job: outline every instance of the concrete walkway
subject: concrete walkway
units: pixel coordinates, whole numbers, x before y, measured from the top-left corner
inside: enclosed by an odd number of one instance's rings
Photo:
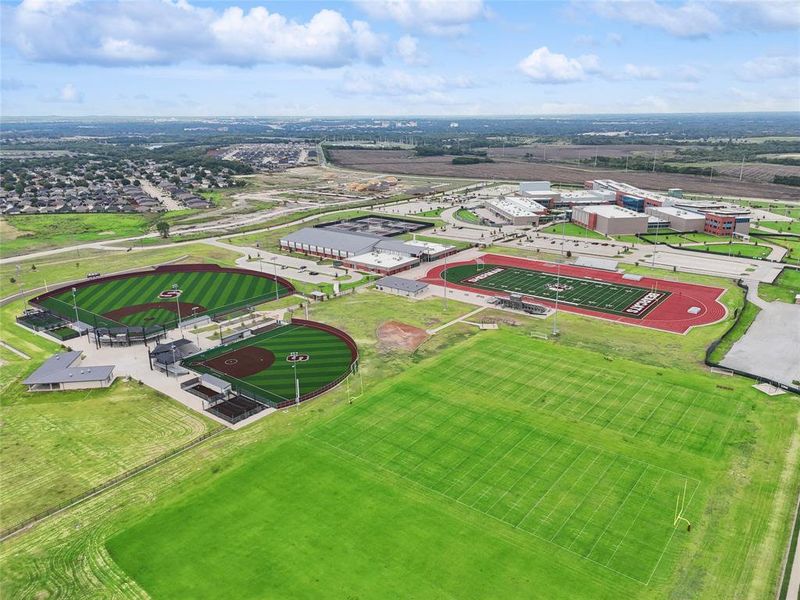
[[[444,329],[453,325],[460,322],[464,321],[481,312],[487,308],[486,306],[482,306],[466,314],[440,326],[426,331],[429,335],[433,335]]]

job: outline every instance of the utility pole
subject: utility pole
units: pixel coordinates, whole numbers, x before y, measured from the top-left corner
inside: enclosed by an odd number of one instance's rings
[[[745,161],[745,157],[743,155],[740,170],[739,180],[741,183],[743,176],[743,170]]]
[[[176,307],[178,318],[178,323],[181,336],[183,336],[182,323],[180,311],[179,294],[176,294],[175,299],[176,303]],[[172,285],[172,290],[177,292],[179,289],[177,282]]]

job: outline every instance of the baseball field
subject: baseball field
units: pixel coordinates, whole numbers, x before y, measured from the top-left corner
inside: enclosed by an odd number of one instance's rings
[[[289,324],[243,340],[198,354],[183,362],[184,366],[200,373],[212,374],[229,382],[239,390],[253,393],[277,406],[296,398],[296,379],[301,400],[312,396],[348,372],[357,355],[354,343],[344,334],[333,328],[321,327],[313,322],[308,324]]]
[[[199,315],[211,315],[265,302],[293,292],[290,282],[266,274],[206,264],[163,267],[154,270],[85,281],[79,284],[53,290],[30,301],[70,320],[78,319],[88,324],[108,327],[131,326],[164,326],[169,328],[178,325],[178,314],[182,320]]]

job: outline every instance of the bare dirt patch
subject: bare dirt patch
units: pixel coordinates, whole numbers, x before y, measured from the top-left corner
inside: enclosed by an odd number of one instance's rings
[[[379,348],[384,351],[399,350],[413,352],[417,348],[428,338],[428,334],[422,329],[403,323],[395,321],[389,321],[382,324],[378,327],[376,332]]]

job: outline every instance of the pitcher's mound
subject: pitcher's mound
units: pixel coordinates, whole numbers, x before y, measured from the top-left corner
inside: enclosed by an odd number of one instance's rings
[[[377,336],[380,348],[384,350],[401,350],[412,352],[424,342],[428,336],[424,330],[410,325],[395,321],[389,321],[380,325],[377,330]]]

